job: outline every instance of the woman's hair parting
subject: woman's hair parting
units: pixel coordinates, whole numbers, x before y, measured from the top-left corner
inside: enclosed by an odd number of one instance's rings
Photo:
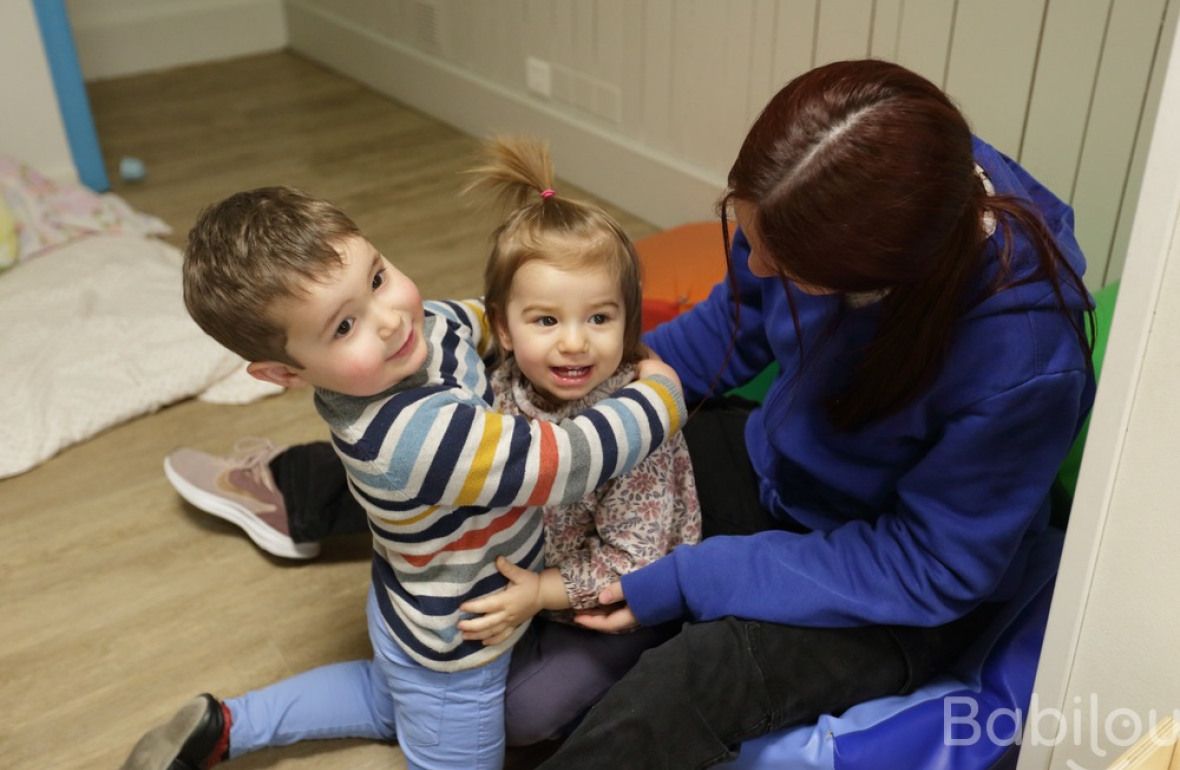
[[[987,195],[975,168],[971,132],[963,115],[937,85],[898,65],[874,59],[831,63],[795,78],[774,96],[752,126],[728,175],[728,189],[720,205],[728,253],[729,243],[728,206],[734,200],[751,204],[756,226],[770,258],[780,271],[798,333],[799,323],[789,279],[843,293],[882,292],[880,330],[864,350],[850,382],[839,386],[827,405],[834,425],[850,429],[894,412],[919,395],[936,377],[951,345],[957,322],[966,310],[1012,282],[1005,273],[981,295],[974,294],[991,241],[984,230],[985,215],[993,216],[1003,237],[1002,267],[1008,264],[1012,227],[1018,227],[1036,250],[1040,273],[1024,280],[1048,279],[1064,311],[1063,284],[1086,298],[1080,278],[1065,259],[1038,214],[1017,198]],[[1079,319],[1068,314],[1084,350],[1092,345]]]
[[[565,197],[554,190],[554,174],[548,147],[540,140],[524,137],[497,137],[484,144],[483,163],[469,172],[474,178],[463,192],[487,192],[508,211],[503,223],[492,233],[492,248],[485,267],[485,301],[489,322],[494,329],[503,322],[513,278],[522,265],[535,260],[569,271],[603,267],[618,279],[624,302],[624,363],[641,359],[641,269],[633,243],[618,223],[597,206]]]

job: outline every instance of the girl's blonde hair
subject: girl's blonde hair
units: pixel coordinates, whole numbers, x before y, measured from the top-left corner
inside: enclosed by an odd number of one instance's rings
[[[485,267],[484,293],[488,319],[493,329],[501,328],[514,275],[524,264],[536,260],[566,270],[605,268],[618,280],[624,304],[623,363],[633,363],[641,358],[641,268],[633,243],[613,217],[596,206],[555,194],[552,163],[546,143],[528,137],[497,137],[484,145],[484,163],[468,172],[476,178],[463,190],[487,192],[510,211],[503,222],[492,234],[492,248]]]

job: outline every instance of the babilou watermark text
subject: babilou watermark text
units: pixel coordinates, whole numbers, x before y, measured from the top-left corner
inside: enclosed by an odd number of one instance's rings
[[[1152,732],[1162,719],[1170,717],[1180,722],[1180,709],[1162,713],[1153,709],[1143,712],[1123,707],[1105,708],[1095,693],[1086,698],[1075,696],[1065,708],[1043,707],[1034,692],[1027,710],[1003,708],[984,711],[975,697],[950,695],[943,699],[943,740],[947,746],[969,746],[984,741],[1000,746],[1012,745],[1053,746],[1070,745],[1089,750],[1095,757],[1106,758],[1113,746],[1119,753]]]

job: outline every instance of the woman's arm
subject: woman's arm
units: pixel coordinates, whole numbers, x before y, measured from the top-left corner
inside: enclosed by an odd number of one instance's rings
[[[672,555],[622,578],[622,587],[632,613],[646,625],[680,617],[708,620],[728,615],[791,624],[838,627],[865,624],[933,625],[953,620],[992,595],[1017,556],[1028,529],[1037,521],[1060,461],[1073,438],[1088,382],[1085,372],[1072,371],[1041,376],[962,410],[947,424],[940,440],[898,483],[896,507],[872,520],[853,520],[830,531],[802,535],[776,530],[743,537],[711,537],[695,547],[677,549]],[[980,457],[988,458],[988,473],[979,473]]]

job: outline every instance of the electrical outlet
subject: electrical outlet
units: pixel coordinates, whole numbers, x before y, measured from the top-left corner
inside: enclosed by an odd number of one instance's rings
[[[529,91],[548,98],[552,97],[552,71],[549,62],[530,56],[526,58],[526,84]]]

